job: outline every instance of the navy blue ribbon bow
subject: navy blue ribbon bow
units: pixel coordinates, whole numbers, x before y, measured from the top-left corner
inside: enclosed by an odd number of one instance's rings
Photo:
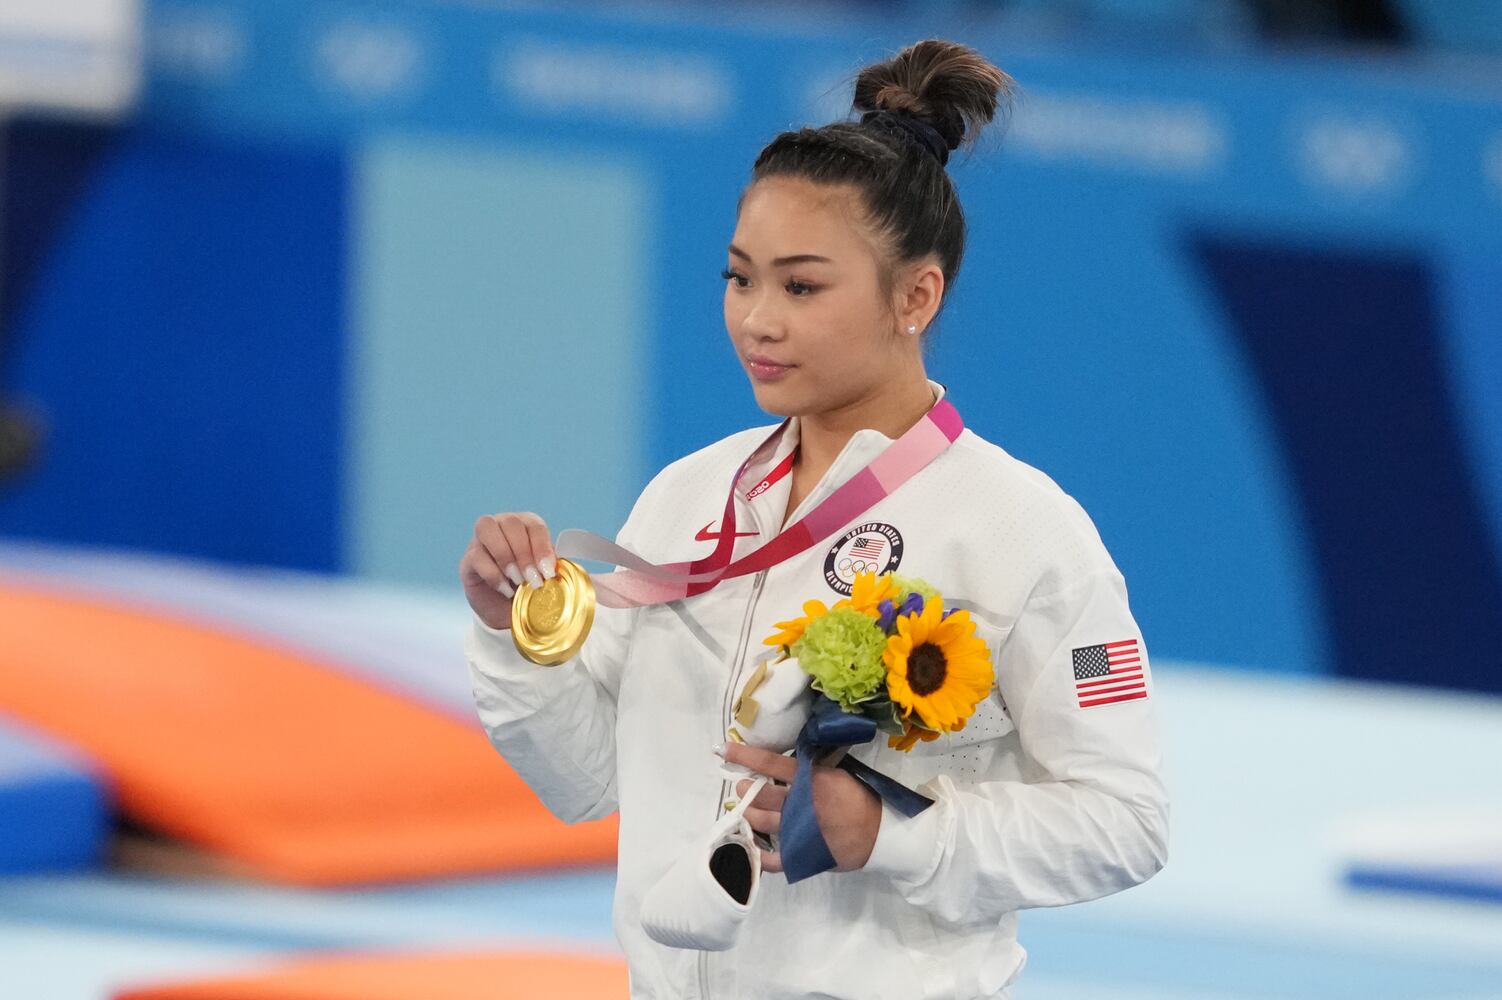
[[[875,721],[869,717],[844,711],[838,703],[821,694],[816,694],[812,715],[799,734],[796,746],[797,771],[784,804],[779,831],[779,849],[787,882],[792,883],[834,868],[836,864],[819,827],[813,803],[812,766],[817,751],[869,743],[879,731]],[[846,754],[836,766],[848,772],[904,816],[912,818],[933,804],[932,800]]]

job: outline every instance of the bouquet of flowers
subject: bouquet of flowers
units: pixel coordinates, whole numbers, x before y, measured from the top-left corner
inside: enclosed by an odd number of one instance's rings
[[[770,664],[764,664],[743,688],[735,706],[736,720],[749,727],[756,723],[758,687],[775,696],[773,678],[780,679],[783,688],[809,687],[836,703],[844,712],[868,716],[888,738],[888,746],[904,751],[947,732],[959,731],[995,684],[990,650],[975,634],[975,623],[965,609],[944,608],[941,594],[922,579],[867,573],[855,577],[851,595],[829,607],[817,599],[804,603],[802,617],[776,623],[777,633],[763,640],[780,651]],[[802,676],[788,669],[795,660]]]

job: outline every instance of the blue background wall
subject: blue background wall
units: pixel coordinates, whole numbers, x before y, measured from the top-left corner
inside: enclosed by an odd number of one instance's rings
[[[1327,672],[1502,691],[1502,644],[1502,96],[1479,85],[1369,66],[1228,58],[1214,63],[1037,49],[926,23],[853,36],[784,35],[766,25],[662,24],[409,3],[182,2],[150,9],[148,95],[136,121],[112,127],[20,122],[9,128],[2,389],[45,413],[50,433],[40,464],[0,488],[0,531],[352,573],[448,587],[476,515],[535,508],[554,525],[614,531],[641,485],[667,460],[767,416],[756,409],[723,334],[719,275],[736,197],[758,148],[778,130],[842,115],[855,69],[924,34],[950,34],[982,47],[1022,84],[1009,129],[953,168],[972,227],[966,265],[935,337],[931,365],[977,431],[1050,474],[1091,513],[1124,574],[1153,654],[1282,671]]]

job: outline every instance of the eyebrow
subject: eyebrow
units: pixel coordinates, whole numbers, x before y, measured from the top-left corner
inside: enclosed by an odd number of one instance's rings
[[[774,268],[790,264],[814,262],[832,263],[831,259],[823,256],[812,254],[798,254],[773,259],[771,263]],[[747,253],[732,243],[728,247],[728,252],[750,263],[752,259]]]

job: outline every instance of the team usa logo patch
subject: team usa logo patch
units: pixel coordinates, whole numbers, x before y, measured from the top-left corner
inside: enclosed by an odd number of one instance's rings
[[[1072,649],[1072,660],[1079,708],[1089,708],[1121,702],[1148,698],[1141,653],[1138,640],[1134,638]]]
[[[895,527],[881,522],[868,522],[850,530],[828,550],[824,566],[825,580],[832,589],[846,596],[852,595],[854,579],[860,573],[869,572],[878,575],[896,570],[901,561],[903,549],[903,538]]]

